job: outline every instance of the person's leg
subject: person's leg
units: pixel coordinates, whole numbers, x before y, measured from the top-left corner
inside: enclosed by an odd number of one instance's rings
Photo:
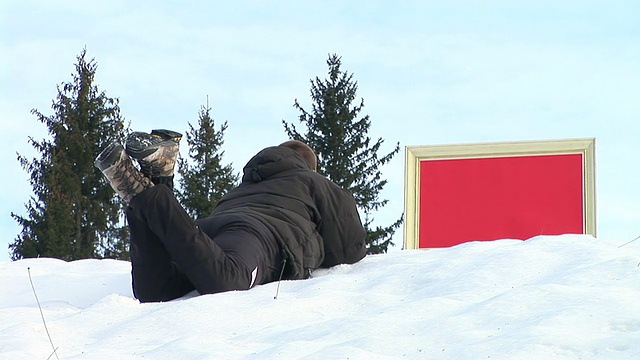
[[[250,286],[252,269],[248,269],[246,264],[239,257],[232,254],[228,256],[200,227],[186,212],[178,202],[171,189],[166,186],[156,186],[142,192],[132,199],[130,203],[131,210],[162,243],[177,267],[189,280],[200,294],[206,294],[234,290],[247,290]]]
[[[192,290],[193,286],[184,275],[177,269],[170,255],[158,237],[149,227],[147,222],[129,209],[127,213],[131,238],[132,281],[134,296],[143,302],[170,300],[181,296]],[[155,187],[153,182],[137,169],[122,145],[115,142],[110,144],[98,155],[94,163],[97,168],[101,170],[117,194],[127,203],[131,201],[146,190]],[[179,140],[158,143],[153,154],[147,156],[146,160],[151,156],[161,154],[148,161],[147,166],[152,167],[162,167],[162,171],[173,172],[173,165],[177,156],[177,144]],[[175,148],[176,151],[165,152],[165,148]],[[157,186],[171,192],[166,185]],[[166,176],[172,175],[160,171],[159,175]],[[173,157],[165,160],[165,155]]]
[[[248,288],[277,280],[281,271],[282,263],[281,252],[276,240],[268,228],[257,219],[245,214],[234,213],[214,216],[196,221],[205,234],[211,237],[217,246],[223,250],[227,257],[239,264],[244,271],[237,276],[246,278],[249,283]],[[232,281],[231,278],[224,281]]]
[[[129,209],[126,214],[130,232],[130,255],[132,267],[132,288],[135,297],[142,302],[154,302],[171,300],[182,296],[195,289],[183,273],[179,271],[160,239],[152,232],[144,221],[139,218]]]

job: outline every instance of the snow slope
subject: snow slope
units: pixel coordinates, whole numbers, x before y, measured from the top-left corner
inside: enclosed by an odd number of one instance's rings
[[[640,359],[640,244],[633,243],[623,247],[585,235],[538,236],[527,241],[507,240],[469,243],[445,249],[402,251],[367,257],[358,264],[316,271],[312,280],[281,282],[278,299],[274,299],[277,284],[267,284],[248,291],[188,297],[165,303],[140,304],[131,296],[129,262],[109,260],[87,260],[68,262],[52,259],[34,259],[0,263],[0,359],[74,359]],[[29,279],[30,271],[52,341],[58,351],[54,355]]]

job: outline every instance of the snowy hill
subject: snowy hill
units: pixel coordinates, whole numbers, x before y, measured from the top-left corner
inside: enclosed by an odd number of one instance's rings
[[[187,297],[166,303],[141,304],[132,298],[128,261],[88,260],[69,262],[51,259],[32,259],[0,264],[0,359],[55,359],[29,280],[29,269],[51,338],[61,359],[640,359],[640,245],[632,244],[623,247],[587,236],[565,235],[537,237],[527,241],[506,240],[469,243],[445,249],[402,251],[367,257],[358,264],[316,271],[312,280],[281,282],[278,299],[274,299],[277,284],[262,285],[249,291]]]

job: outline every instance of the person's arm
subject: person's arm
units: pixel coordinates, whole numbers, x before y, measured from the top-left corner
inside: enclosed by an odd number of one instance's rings
[[[322,219],[319,229],[319,233],[323,239],[324,245],[325,257],[321,266],[326,268],[341,264],[352,264],[357,262],[365,256],[366,252],[365,240],[366,232],[363,226],[353,197],[350,192],[346,191],[331,183],[328,190],[319,205],[319,209]]]

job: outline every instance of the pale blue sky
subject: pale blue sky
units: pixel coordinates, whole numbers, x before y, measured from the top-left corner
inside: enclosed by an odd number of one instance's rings
[[[112,1],[93,4],[86,1],[11,0],[0,3],[0,122],[5,138],[0,158],[2,199],[0,207],[0,261],[8,259],[7,245],[21,231],[9,213],[22,213],[31,193],[27,174],[18,164],[15,153],[34,155],[27,137],[43,138],[47,131],[29,111],[34,108],[49,116],[58,84],[70,81],[77,55],[85,48],[98,65],[96,84],[111,97],[119,98],[123,116],[138,130],[168,128],[185,132],[189,121],[196,124],[198,111],[208,98],[216,122],[229,121],[225,139],[226,158],[238,171],[249,157],[260,148],[286,140],[281,121],[296,122],[298,113],[291,107],[296,97],[305,108],[310,108],[309,79],[327,75],[326,59],[330,52],[342,56],[343,69],[353,73],[372,124],[369,136],[385,138],[384,150],[389,151],[398,140],[403,150],[382,172],[389,183],[382,197],[391,201],[375,218],[386,226],[404,211],[404,146],[596,137],[598,237],[626,242],[640,235],[639,145],[640,88],[640,3],[636,1],[241,1]],[[401,247],[403,237],[399,231],[394,241]]]

